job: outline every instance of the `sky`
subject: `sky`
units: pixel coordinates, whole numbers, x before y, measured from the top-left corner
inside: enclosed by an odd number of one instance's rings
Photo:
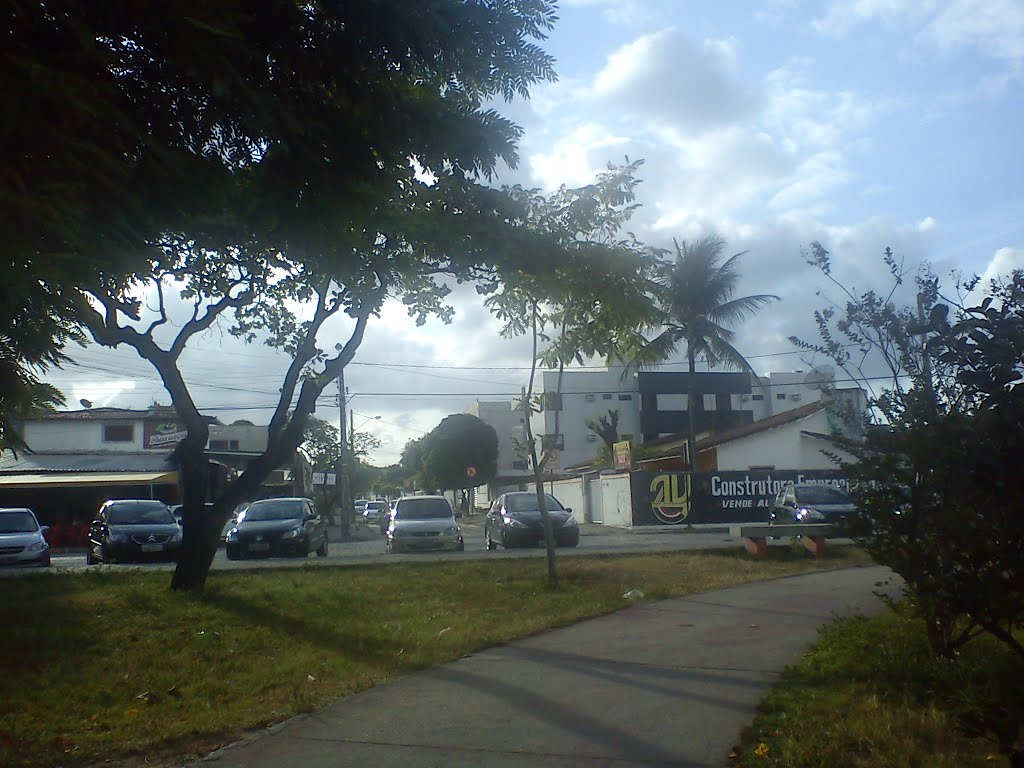
[[[643,159],[638,211],[630,228],[643,241],[659,248],[714,232],[726,239],[729,253],[744,252],[740,293],[775,293],[781,300],[738,328],[737,346],[761,373],[802,369],[821,362],[796,353],[789,336],[814,339],[813,312],[835,293],[801,255],[812,241],[820,241],[833,255],[836,277],[858,290],[885,286],[884,248],[889,247],[911,272],[924,262],[951,288],[955,272],[996,277],[1024,264],[1024,5],[1020,0],[849,0],[810,3],[793,0],[562,0],[557,26],[543,46],[556,57],[557,82],[535,86],[530,99],[494,105],[523,128],[518,168],[503,170],[496,182],[550,190],[587,184],[610,162]],[[527,339],[504,339],[471,286],[452,286],[455,321],[417,327],[401,305],[387,305],[345,373],[346,401],[357,430],[373,433],[382,443],[369,459],[381,465],[396,461],[406,441],[425,435],[446,415],[462,411],[475,400],[508,400],[526,384],[531,353]],[[246,346],[216,326],[187,349],[181,364],[200,407],[228,424],[237,418],[267,424],[288,359],[258,344]],[[95,405],[138,408],[170,400],[149,365],[129,351],[92,347],[71,352],[76,363],[50,375],[74,408],[82,398]],[[321,399],[316,415],[338,424],[337,392]],[[348,337],[343,320],[335,319],[320,337],[329,346]]]

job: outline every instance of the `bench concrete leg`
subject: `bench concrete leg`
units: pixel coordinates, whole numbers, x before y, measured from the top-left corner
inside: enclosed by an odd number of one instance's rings
[[[746,537],[744,540],[745,549],[754,557],[760,559],[767,557],[767,545],[765,537]]]
[[[817,557],[823,555],[825,551],[825,537],[821,536],[805,536],[802,537],[803,543],[805,548]]]

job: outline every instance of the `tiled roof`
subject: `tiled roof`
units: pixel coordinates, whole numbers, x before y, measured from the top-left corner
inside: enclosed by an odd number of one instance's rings
[[[153,452],[139,453],[108,453],[94,452],[72,453],[19,453],[17,458],[8,452],[0,456],[0,474],[90,472],[154,472],[167,471],[173,468],[169,462],[170,454]]]
[[[158,406],[147,409],[137,410],[108,407],[103,407],[66,411],[54,411],[46,412],[34,417],[28,421],[37,420],[50,421],[54,420],[67,421],[115,421],[149,419],[179,419],[175,410],[172,406]],[[219,419],[212,416],[205,416],[207,423],[220,425]]]
[[[822,400],[807,404],[770,417],[702,438],[697,440],[697,453],[734,440],[765,431],[806,418],[826,408],[830,402]],[[672,455],[678,451],[686,441],[687,437],[685,433],[677,433],[645,443],[645,447],[664,445],[664,449],[659,455],[663,457]]]

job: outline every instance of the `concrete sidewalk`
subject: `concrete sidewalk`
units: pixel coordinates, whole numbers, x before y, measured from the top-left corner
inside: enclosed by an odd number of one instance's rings
[[[785,665],[795,662],[815,638],[818,628],[835,616],[881,609],[873,590],[890,571],[874,567],[791,577],[633,607],[623,611],[499,647],[342,699],[316,714],[298,717],[247,741],[212,754],[203,764],[222,768],[382,766],[459,768],[463,766],[675,766],[679,768],[727,765],[729,750],[755,715],[755,708]]]

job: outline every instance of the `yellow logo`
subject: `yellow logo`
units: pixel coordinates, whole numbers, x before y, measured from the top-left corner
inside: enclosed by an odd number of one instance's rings
[[[655,476],[650,483],[650,491],[652,495],[652,507],[657,520],[667,524],[676,524],[681,522],[688,516],[690,509],[691,482],[689,474],[664,474]]]

